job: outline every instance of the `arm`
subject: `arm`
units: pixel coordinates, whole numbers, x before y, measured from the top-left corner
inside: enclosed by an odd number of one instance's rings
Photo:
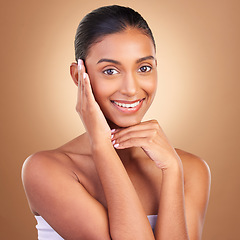
[[[78,101],[76,108],[85,126],[91,143],[93,159],[101,182],[102,184],[108,207],[108,213],[111,238],[115,240],[118,239],[141,239],[146,240],[154,239],[153,233],[149,222],[139,199],[131,181],[126,171],[111,142],[111,131],[99,107],[94,99],[92,92],[89,78],[86,73],[84,77],[84,67],[83,64],[80,72],[81,78],[79,89],[81,89],[79,95],[83,93],[82,98],[81,96],[82,102]]]
[[[156,235],[156,239],[181,239],[200,240],[201,238],[206,210],[208,203],[210,188],[210,172],[206,163],[201,159],[189,153],[184,153],[183,157],[183,167],[176,167],[176,169],[171,168],[163,172],[161,194],[159,206],[159,217],[157,222]],[[185,170],[183,178],[183,169]],[[168,230],[173,229],[173,232]]]
[[[159,206],[157,223],[156,224],[156,232],[155,230],[156,239],[183,240],[187,240],[189,239],[186,222],[185,211],[184,188],[183,169],[179,160],[179,164],[170,168],[163,170],[162,178],[162,182]]]
[[[22,171],[22,178],[25,191],[32,211],[43,217],[52,227],[56,231],[66,240],[95,239],[110,240],[107,211],[98,201],[93,198],[79,182],[72,170],[65,167],[61,162],[69,161],[68,157],[58,154],[57,155],[50,152],[39,152],[30,156],[24,163]]]
[[[121,161],[112,146],[111,142],[109,142],[109,145],[105,144],[96,146],[93,152],[94,161],[103,187],[107,202],[111,237],[115,240],[116,239],[124,240],[131,239],[144,239],[142,240],[154,239],[153,233],[146,215],[131,181]]]
[[[185,170],[185,202],[186,218],[188,229],[189,238],[192,240],[200,240],[203,231],[204,221],[207,209],[210,194],[211,176],[210,170],[206,162],[198,157],[188,153],[183,153],[184,162],[183,160],[183,166]]]
[[[78,103],[76,109],[81,110],[80,115],[86,127],[89,138],[93,147],[93,158],[104,189],[107,201],[108,209],[106,209],[95,199],[91,196],[76,176],[71,168],[67,168],[64,163],[71,160],[64,154],[57,153],[53,151],[41,152],[35,154],[31,156],[25,161],[22,171],[22,179],[26,194],[32,211],[42,216],[53,228],[57,232],[66,240],[90,240],[143,239],[154,239],[150,225],[144,213],[141,205],[134,188],[125,170],[112,145],[110,137],[111,132],[101,111],[95,101],[91,92],[89,80],[87,77],[86,80],[87,88],[80,90],[81,85],[78,83]],[[79,108],[79,103],[81,98],[80,93],[84,93],[85,97],[82,99],[86,105]]]
[[[158,220],[157,224],[158,228],[159,239],[181,239],[200,240],[202,233],[206,211],[208,203],[210,191],[210,185],[211,179],[209,167],[203,160],[198,157],[188,153],[184,153],[182,156],[183,160],[184,178],[183,180],[177,179],[179,171],[174,172],[170,171],[166,171],[163,175],[163,187],[161,191],[161,198],[159,206],[159,215],[162,211],[161,217]],[[175,230],[169,232],[169,228]],[[182,233],[186,233],[188,237],[187,237]],[[179,172],[183,174],[183,171]],[[167,191],[165,190],[169,187]]]
[[[177,153],[171,145],[156,120],[146,122],[121,130],[114,134],[115,135],[113,139],[119,144],[118,148],[122,149],[130,147],[141,147],[146,153],[156,164],[156,165],[162,173],[162,179],[158,218],[155,230],[155,235],[156,239],[167,240],[189,240],[187,239],[196,240],[201,239],[201,234],[203,226],[204,217],[206,210],[209,195],[210,177],[209,170],[205,162],[196,157],[190,156],[183,167],[182,162]],[[189,170],[183,173],[183,169]]]

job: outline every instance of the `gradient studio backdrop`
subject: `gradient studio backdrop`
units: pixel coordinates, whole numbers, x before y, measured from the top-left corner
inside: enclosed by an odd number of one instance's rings
[[[155,101],[146,117],[157,119],[174,146],[196,154],[205,159],[211,168],[212,176],[211,196],[202,240],[239,240],[239,204],[240,200],[239,183],[240,156],[239,151],[240,115],[239,102],[240,78],[239,80],[240,4],[238,0],[186,0],[178,1],[166,0],[106,1],[101,0],[55,1],[16,0],[14,1],[1,1],[0,13],[1,25],[1,83],[1,125],[0,196],[0,239],[18,240],[37,239],[35,220],[29,209],[22,186],[20,174],[22,164],[26,157],[37,151],[57,147],[77,136],[85,130],[75,110],[76,96],[76,88],[70,77],[69,67],[74,58],[73,42],[76,29],[81,18],[90,11],[103,5],[118,4],[133,7],[145,17],[153,31],[157,45],[159,80],[158,92]]]

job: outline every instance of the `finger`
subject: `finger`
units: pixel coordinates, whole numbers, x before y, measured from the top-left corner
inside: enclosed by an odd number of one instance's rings
[[[93,99],[94,99],[92,90],[89,77],[87,73],[85,71],[85,67],[83,62],[80,58],[78,61],[79,71],[79,78],[80,96],[81,96],[83,101],[85,100],[83,99],[85,95],[89,98],[89,97]]]
[[[112,139],[113,142],[115,140],[116,143],[122,142],[127,140],[131,138],[136,138],[143,137],[154,138],[158,134],[158,130],[154,129],[150,129],[142,130],[142,129],[138,131],[130,131],[124,134],[119,135],[117,134],[113,134]]]
[[[82,92],[83,86],[83,75],[84,71],[83,62],[81,59],[78,59],[78,85],[77,102],[77,111],[81,113],[82,112],[83,96]]]
[[[145,146],[145,144],[147,140],[148,139],[144,137],[141,137],[137,138],[131,138],[125,141],[118,143],[116,143],[112,142],[114,143],[113,146],[117,149],[124,149],[134,147],[140,147],[144,148]]]
[[[83,107],[87,104],[85,94],[85,83],[84,79],[86,74],[85,72],[85,68],[84,63],[82,59],[78,59],[78,91],[77,104],[78,112],[82,113],[82,111]]]
[[[113,137],[111,138],[115,139],[120,138],[125,135],[130,134],[132,133],[130,132],[146,131],[148,131],[147,130],[151,132],[153,130],[159,132],[161,132],[161,130],[160,126],[156,120],[152,120],[148,121],[142,122],[136,125],[132,126],[126,128],[118,129],[112,133]]]
[[[88,101],[90,100],[91,102],[93,98],[94,99],[91,86],[90,81],[88,74],[84,72],[83,77],[84,90],[84,94],[86,98],[87,102]]]
[[[83,65],[81,61],[79,65],[80,67],[80,75],[79,73],[80,79],[80,98],[81,98],[80,102],[81,106],[80,111],[82,114],[83,103],[84,105],[83,98],[83,93],[84,83],[83,78],[84,78],[83,76],[84,72],[82,68],[83,68]]]

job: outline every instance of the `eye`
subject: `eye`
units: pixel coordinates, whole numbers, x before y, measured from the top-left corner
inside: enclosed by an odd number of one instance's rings
[[[113,75],[118,73],[118,71],[114,69],[107,69],[103,71],[104,74],[109,75]]]
[[[144,72],[142,73],[147,72],[148,72],[152,70],[152,67],[148,66],[143,66],[141,67],[140,67],[138,71],[140,72]]]

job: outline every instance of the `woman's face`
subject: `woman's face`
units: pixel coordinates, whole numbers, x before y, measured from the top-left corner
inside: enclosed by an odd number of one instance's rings
[[[114,126],[125,127],[140,123],[144,115],[152,103],[156,91],[157,83],[157,74],[155,52],[154,46],[152,40],[137,29],[128,29],[123,32],[107,35],[99,42],[94,44],[90,49],[85,62],[90,79],[95,98],[108,121],[110,125]]]

